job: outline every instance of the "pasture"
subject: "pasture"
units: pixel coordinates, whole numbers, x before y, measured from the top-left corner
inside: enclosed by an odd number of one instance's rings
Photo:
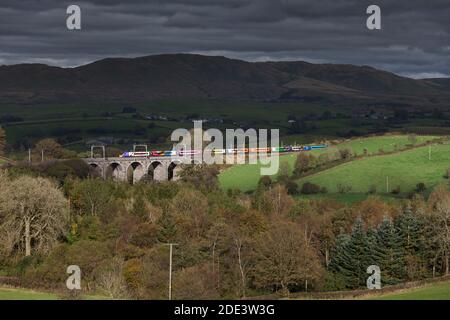
[[[330,146],[326,149],[311,151],[311,154],[317,156],[323,153],[333,154],[344,148],[351,149],[356,155],[362,155],[366,148],[368,155],[376,155],[381,151],[386,152],[401,151],[408,147],[410,143],[408,136],[404,135],[385,135],[358,139],[354,139],[335,145]],[[239,189],[244,192],[254,190],[257,186],[260,176],[260,164],[247,164],[243,165],[235,165],[222,172],[219,178],[220,183],[223,189]],[[327,172],[332,172],[331,169],[315,175],[310,178],[308,177],[301,180],[300,184],[309,181],[316,183],[317,176],[323,177],[323,179],[319,179],[321,183],[325,183],[322,180],[327,180],[327,186],[334,186],[334,188],[328,189],[331,193],[335,192],[336,184],[341,181],[333,182],[334,177],[330,179]],[[280,156],[280,164],[286,162],[293,171],[297,155],[294,154]],[[436,139],[437,136],[424,135],[416,137],[416,144],[422,143]],[[369,190],[361,187],[351,190],[355,193],[365,193]],[[436,146],[432,146],[432,155],[440,150]],[[380,165],[388,167],[394,165],[395,159],[393,162]],[[428,147],[426,147],[426,159],[428,156]],[[350,162],[345,165],[350,165],[354,162]],[[435,164],[440,159],[436,158]],[[439,167],[446,166],[442,163]],[[440,162],[446,162],[445,158]],[[383,173],[378,170],[378,174]],[[342,179],[343,183],[347,179]],[[388,170],[384,167],[383,170]],[[368,159],[359,160],[363,161]]]
[[[427,146],[389,155],[383,155],[365,158],[349,162],[304,178],[298,181],[300,185],[306,182],[310,182],[327,188],[329,193],[339,193],[338,184],[351,187],[350,193],[364,193],[372,189],[382,193],[388,193],[399,187],[400,192],[409,192],[414,191],[418,183],[424,183],[428,189],[440,183],[448,181],[444,176],[448,168],[450,168],[450,143],[432,145],[431,150],[431,159],[429,159],[429,147]]]

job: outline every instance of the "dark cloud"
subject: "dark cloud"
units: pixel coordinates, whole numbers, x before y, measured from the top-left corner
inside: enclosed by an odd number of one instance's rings
[[[217,54],[254,61],[271,60],[304,60],[314,62],[347,63],[373,66],[414,77],[450,75],[450,0],[378,0],[374,2],[366,0],[152,0],[117,1],[113,0],[82,1],[32,0],[0,0],[0,64],[8,64],[28,62],[40,62],[64,66],[73,66],[110,56],[136,56],[160,53],[191,52],[206,54]],[[66,9],[69,4],[78,4],[82,9],[83,27],[82,31],[68,31],[65,26]],[[370,31],[365,28],[366,8],[375,2],[382,8],[382,31]]]

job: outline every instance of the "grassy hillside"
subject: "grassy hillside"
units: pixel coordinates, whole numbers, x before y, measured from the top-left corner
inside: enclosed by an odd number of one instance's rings
[[[223,189],[227,190],[230,189],[238,189],[245,192],[255,189],[261,176],[260,174],[261,164],[245,164],[243,165],[236,165],[232,167],[221,173],[219,177],[219,181]],[[288,155],[284,155],[280,157],[280,164],[283,162],[287,162],[292,170],[295,162],[296,156],[295,154],[290,154]]]
[[[428,285],[424,287],[408,290],[404,292],[398,293],[392,293],[380,296],[374,299],[381,300],[450,300],[450,282],[445,283],[440,283],[436,284]]]
[[[318,156],[322,153],[336,153],[340,149],[349,148],[355,153],[359,155],[363,154],[365,148],[369,154],[377,154],[381,149],[385,152],[404,149],[410,143],[407,135],[387,135],[381,136],[357,139],[344,142],[335,146],[331,146],[326,149],[322,150],[311,151],[311,154]],[[221,174],[219,178],[221,185],[224,189],[239,189],[243,191],[247,191],[255,189],[260,178],[260,165],[237,165],[228,169]],[[291,154],[289,155],[284,155],[280,157],[280,163],[287,162],[293,170],[297,154]],[[435,139],[437,136],[422,135],[424,136],[417,136],[417,143],[421,143]],[[333,184],[335,188],[337,183],[333,183],[331,179],[328,184]],[[426,149],[426,157],[428,157],[428,149]],[[324,178],[322,179],[328,179],[328,177]],[[362,191],[366,192],[367,190]]]
[[[387,192],[387,180],[389,180],[389,191],[399,186],[402,193],[405,192],[413,191],[418,183],[424,183],[428,187],[447,181],[444,177],[445,172],[450,166],[450,143],[439,145],[435,145],[431,146],[432,154],[431,160],[429,160],[429,147],[427,146],[390,155],[372,157],[354,161],[336,167],[302,179],[299,183],[311,182],[327,188],[328,192],[333,193],[338,192],[337,187],[338,183],[352,187],[351,193],[362,193],[366,192],[374,185],[379,192]]]
[[[342,143],[338,145],[330,147],[322,152],[335,152],[341,149],[345,148],[349,148],[357,155],[362,155],[365,148],[369,154],[378,154],[381,150],[385,152],[392,152],[392,151],[405,149],[407,145],[411,144],[407,135],[387,135],[385,136],[380,136],[357,139]],[[418,144],[435,139],[438,136],[422,135],[420,136],[416,136],[417,141],[415,142]]]

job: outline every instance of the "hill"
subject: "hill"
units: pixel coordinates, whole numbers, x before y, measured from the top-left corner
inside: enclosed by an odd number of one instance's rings
[[[312,64],[304,62],[261,62],[255,63],[215,56],[206,56],[187,54],[167,54],[133,58],[108,58],[75,68],[63,68],[37,64],[23,64],[0,67],[0,104],[15,103],[69,103],[94,101],[103,103],[114,102],[133,103],[169,99],[206,99],[295,101],[341,103],[348,101],[397,106],[414,105],[429,105],[438,106],[450,100],[445,86],[430,80],[414,80],[365,66],[321,64]]]

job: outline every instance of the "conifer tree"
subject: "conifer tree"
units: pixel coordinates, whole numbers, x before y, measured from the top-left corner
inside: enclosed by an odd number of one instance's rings
[[[369,228],[371,229],[368,229],[366,234],[367,240],[367,256],[368,256],[367,260],[369,265],[375,265],[376,263],[376,259],[377,239],[377,230],[373,228]]]
[[[391,219],[385,217],[381,224],[378,226],[376,237],[377,239],[374,251],[374,264],[378,265],[381,269],[382,281],[383,284],[394,284],[399,282],[403,279],[405,274],[404,253],[402,246],[402,240]]]
[[[413,212],[410,206],[407,206],[404,210],[403,214],[399,215],[396,220],[395,223],[400,235],[405,253],[413,255],[416,254],[420,254],[422,243],[421,232],[423,228],[422,222],[420,221],[418,216]]]
[[[170,213],[164,212],[163,213],[158,221],[158,225],[160,226],[160,229],[158,233],[158,239],[159,241],[164,243],[168,243],[175,240],[175,235],[176,237],[177,230],[173,217]]]
[[[345,282],[346,287],[351,288],[356,288],[364,286],[366,284],[367,274],[367,268],[370,264],[369,254],[369,245],[366,234],[364,230],[362,219],[358,218],[355,222],[352,229],[352,233],[349,237],[342,236],[338,239],[338,243],[334,252],[335,256],[333,263],[332,269],[340,275]]]

